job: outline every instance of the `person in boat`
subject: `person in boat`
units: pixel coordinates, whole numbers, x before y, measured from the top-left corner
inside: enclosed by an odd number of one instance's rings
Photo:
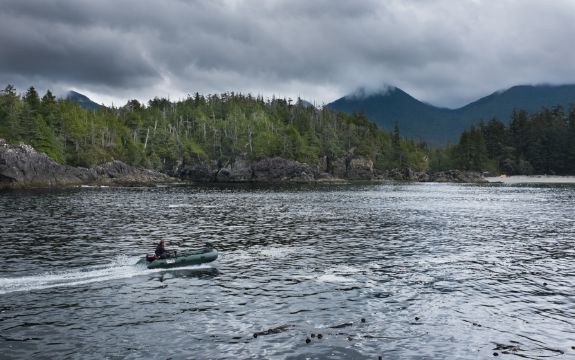
[[[165,249],[165,241],[162,239],[157,246],[155,252],[156,257],[162,259],[164,259],[170,257],[170,252]]]

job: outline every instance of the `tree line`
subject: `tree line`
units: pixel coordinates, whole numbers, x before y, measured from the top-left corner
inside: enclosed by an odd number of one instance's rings
[[[134,165],[167,172],[174,170],[179,164],[217,162],[223,165],[241,159],[250,161],[277,156],[314,165],[346,156],[362,156],[373,160],[375,170],[402,168],[433,172],[453,169],[510,174],[575,174],[575,106],[566,113],[560,106],[530,114],[520,109],[514,112],[508,125],[494,118],[462,133],[459,143],[439,149],[429,149],[424,143],[402,138],[398,126],[390,133],[379,128],[360,113],[346,114],[326,107],[318,109],[298,99],[271,98],[233,93],[202,95],[196,93],[178,101],[157,97],[144,104],[132,99],[125,106],[87,110],[75,102],[56,98],[49,89],[41,98],[33,86],[20,95],[10,84],[0,93],[0,137],[12,143],[27,143],[62,164],[87,167],[116,159]]]
[[[276,156],[315,165],[349,155],[366,157],[373,160],[375,169],[406,167],[424,171],[428,166],[428,152],[425,145],[401,138],[398,130],[391,134],[380,129],[361,114],[347,114],[326,108],[318,109],[300,100],[271,98],[233,93],[216,94],[204,96],[197,93],[177,101],[157,97],[144,104],[132,99],[124,106],[117,108],[102,107],[96,110],[86,110],[74,102],[56,98],[49,89],[41,98],[33,86],[20,95],[10,84],[0,93],[0,137],[12,143],[27,143],[62,164],[87,167],[115,159],[134,165],[169,172],[182,163],[190,164],[216,161],[224,165],[239,159],[252,160]]]
[[[501,173],[510,175],[549,174],[564,175],[575,174],[575,109],[573,105],[567,113],[559,106],[552,109],[546,109],[530,114],[522,110],[517,110],[512,114],[510,123],[506,125],[494,118],[462,133],[458,144],[433,152],[430,167],[437,170],[458,168],[462,170],[487,171],[496,174]]]

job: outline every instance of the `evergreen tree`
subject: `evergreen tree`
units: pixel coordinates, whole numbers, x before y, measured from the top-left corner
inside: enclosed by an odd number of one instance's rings
[[[470,130],[466,131],[461,135],[459,143],[454,149],[455,158],[455,162],[459,169],[463,170],[484,171],[489,169],[486,143],[481,129],[472,127]]]
[[[40,101],[39,96],[37,92],[34,87],[30,87],[27,91],[23,98],[25,102],[30,108],[32,111],[36,112],[39,110],[40,106]]]
[[[19,140],[19,120],[21,108],[21,102],[19,98],[16,94],[16,89],[11,85],[7,85],[4,90],[0,91],[0,133],[7,141],[14,142]]]
[[[498,172],[505,157],[505,126],[501,122],[494,118],[493,118],[486,124],[481,124],[481,129],[482,135],[485,141],[485,145],[487,153],[487,157],[496,161],[497,167]]]

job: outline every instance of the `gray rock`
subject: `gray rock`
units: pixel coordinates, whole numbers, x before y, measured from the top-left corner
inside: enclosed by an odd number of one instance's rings
[[[17,145],[7,144],[4,139],[0,139],[0,189],[72,186],[86,184],[104,184],[115,185],[144,184],[171,180],[166,175],[148,170],[139,169],[125,164],[119,161],[115,161],[88,169],[61,165],[43,153],[38,152],[28,145],[21,144]]]
[[[221,167],[217,163],[213,164],[195,164],[190,166],[182,167],[178,173],[179,177],[190,180],[200,182],[307,182],[314,181],[319,176],[319,172],[310,166],[296,161],[288,160],[277,157],[272,158],[267,158],[251,163],[246,160],[240,159]]]
[[[448,170],[450,171],[445,171],[431,174],[429,177],[429,181],[434,182],[443,182],[466,183],[484,183],[488,181],[478,172],[465,171],[455,170]]]
[[[251,166],[247,161],[243,160],[237,160],[224,168],[220,169],[217,174],[216,181],[221,182],[247,182],[252,181],[254,175]]]
[[[262,182],[276,182],[280,181],[297,182],[307,182],[314,181],[319,174],[317,170],[306,164],[295,161],[283,159],[278,157],[261,159],[252,165],[253,177],[253,181]]]
[[[416,172],[417,180],[417,181],[422,182],[429,182],[430,180],[430,175],[428,173],[424,172],[418,172],[417,174]]]
[[[347,169],[346,178],[353,180],[369,180],[374,177],[373,162],[372,160],[362,157],[351,158],[348,164]]]
[[[61,165],[43,153],[36,152],[31,146],[22,144],[18,145],[7,144],[4,139],[0,139],[0,188],[44,187],[74,185],[78,185],[93,180],[92,175],[86,169],[82,169]]]
[[[327,172],[334,178],[354,180],[368,180],[373,179],[375,175],[372,160],[361,156],[354,156],[352,150],[342,157],[333,159],[325,158],[321,160],[318,168],[320,172]]]
[[[379,174],[381,178],[389,180],[402,181],[425,181],[429,176],[424,172],[417,172],[409,168],[404,168],[400,169],[394,169],[386,170]]]
[[[97,184],[124,185],[134,185],[151,184],[161,182],[168,182],[172,180],[170,177],[164,174],[150,170],[137,168],[124,163],[121,161],[116,160],[105,164],[97,165],[87,170],[94,176]]]
[[[181,178],[197,182],[215,182],[217,174],[217,169],[214,169],[211,164],[195,164],[190,166],[183,166],[177,171],[176,175]]]
[[[344,179],[342,178],[347,178],[348,168],[348,159],[344,157],[342,158],[338,158],[331,161],[327,169],[329,173],[333,175],[334,177]]]

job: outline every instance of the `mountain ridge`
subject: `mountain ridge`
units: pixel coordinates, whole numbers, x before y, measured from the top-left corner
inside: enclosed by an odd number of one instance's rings
[[[103,106],[98,104],[93,101],[88,97],[78,92],[71,90],[66,93],[65,98],[66,100],[76,102],[84,109],[87,110],[97,110],[103,107]]]
[[[513,111],[519,109],[534,112],[546,108],[552,108],[558,105],[562,106],[565,110],[575,103],[575,85],[568,84],[564,85],[517,85],[502,91],[497,91],[490,94],[461,107],[453,109],[439,107],[420,101],[398,87],[390,87],[379,93],[366,94],[360,90],[359,96],[354,93],[345,96],[326,105],[330,108],[348,113],[361,112],[365,114],[369,120],[375,123],[380,127],[389,131],[397,124],[403,136],[425,141],[434,146],[442,146],[448,143],[456,143],[461,133],[473,125],[477,125],[482,121],[487,121],[494,117],[506,124],[510,122]]]

